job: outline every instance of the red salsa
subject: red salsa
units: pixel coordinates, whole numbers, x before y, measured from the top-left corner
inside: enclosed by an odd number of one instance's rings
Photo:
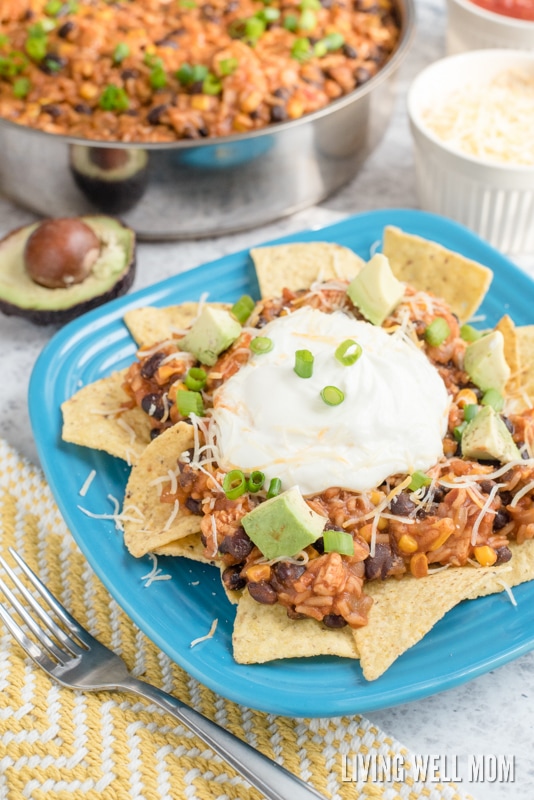
[[[515,18],[534,22],[534,0],[471,0],[474,4],[491,12]]]

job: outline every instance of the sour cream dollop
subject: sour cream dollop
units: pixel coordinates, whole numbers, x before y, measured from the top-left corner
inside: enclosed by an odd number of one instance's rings
[[[304,495],[314,494],[335,486],[357,491],[366,491],[381,484],[389,475],[429,469],[443,455],[442,440],[446,432],[449,400],[443,381],[422,352],[402,335],[386,333],[382,328],[352,318],[340,311],[329,314],[310,308],[304,308],[268,323],[258,334],[272,339],[273,348],[269,353],[251,356],[250,361],[215,392],[213,418],[216,425],[220,464],[224,469],[261,470],[268,480],[279,476],[285,489],[297,484]],[[352,366],[343,366],[335,357],[336,348],[347,339],[354,339],[362,348],[362,356]],[[304,380],[294,372],[295,352],[300,349],[310,350],[314,356],[313,376]],[[330,384],[341,389],[346,397],[340,405],[328,406],[321,397],[321,390]]]

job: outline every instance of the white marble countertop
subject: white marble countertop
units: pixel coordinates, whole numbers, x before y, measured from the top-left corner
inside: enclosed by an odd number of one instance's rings
[[[371,720],[414,752],[423,755],[458,756],[464,781],[461,786],[478,800],[531,800],[534,771],[531,755],[534,709],[534,652],[467,684],[430,698],[369,714]],[[276,223],[242,234],[190,242],[139,245],[137,275],[134,289],[142,288],[154,282],[223,255],[302,228],[328,224],[356,212],[387,207],[417,207],[411,143],[405,111],[406,86],[422,67],[444,54],[445,12],[443,0],[417,0],[418,23],[415,42],[399,76],[397,104],[392,122],[382,142],[353,182],[324,203]],[[29,424],[26,398],[30,373],[41,348],[54,332],[53,328],[38,328],[19,318],[0,317],[0,373],[3,377],[0,395],[0,435],[35,463],[37,456]],[[515,779],[513,783],[469,783],[464,766],[467,756],[480,754],[515,757]],[[33,216],[0,199],[0,234],[33,220]],[[534,276],[534,255],[514,259],[524,269]]]

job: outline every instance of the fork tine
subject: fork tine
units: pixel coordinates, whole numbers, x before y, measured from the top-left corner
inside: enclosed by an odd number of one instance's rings
[[[0,602],[0,617],[10,632],[25,652],[40,666],[49,673],[55,666],[55,662],[48,658],[44,652],[29,638],[6,610]]]
[[[69,630],[74,633],[81,643],[87,647],[96,644],[96,640],[77,621],[54,596],[40,580],[17,552],[10,547],[9,552],[38,592]],[[57,625],[53,619],[46,614],[25,587],[21,584],[29,602],[33,602],[36,611],[61,643],[76,653],[80,652],[80,645],[72,639]],[[17,582],[17,576],[13,573],[14,581]]]
[[[48,635],[36,622],[9,587],[8,587],[0,577],[0,590],[11,605],[19,615],[39,641],[58,662],[64,663],[66,657],[70,658],[71,654],[61,650],[57,646]],[[37,605],[36,601],[32,597],[32,608]],[[0,556],[0,564],[5,567],[3,560]],[[16,585],[20,588],[18,580]],[[14,574],[9,576],[14,577]]]

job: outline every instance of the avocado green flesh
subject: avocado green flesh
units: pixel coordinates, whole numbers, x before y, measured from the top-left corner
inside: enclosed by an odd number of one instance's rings
[[[292,557],[321,537],[327,519],[313,511],[306,503],[298,489],[295,487],[260,504],[242,518],[242,524],[249,538],[268,559],[284,556]]]
[[[498,460],[504,463],[521,458],[520,453],[511,435],[503,421],[494,409],[489,406],[484,406],[468,424],[462,436],[462,453],[464,457],[483,460]]]
[[[404,285],[393,275],[387,258],[381,254],[376,254],[363,268],[348,286],[347,293],[352,302],[360,311],[367,320],[376,325],[381,325],[389,314],[393,311],[404,295]]]
[[[32,232],[38,227],[39,223],[27,226],[13,233],[0,242],[0,300],[21,309],[40,311],[59,311],[71,308],[101,295],[106,295],[119,281],[132,264],[134,259],[134,237],[131,231],[108,217],[93,216],[81,218],[85,223],[95,231],[101,243],[101,252],[88,277],[83,281],[65,288],[51,289],[42,286],[31,280],[26,271],[23,256],[25,244]]]

